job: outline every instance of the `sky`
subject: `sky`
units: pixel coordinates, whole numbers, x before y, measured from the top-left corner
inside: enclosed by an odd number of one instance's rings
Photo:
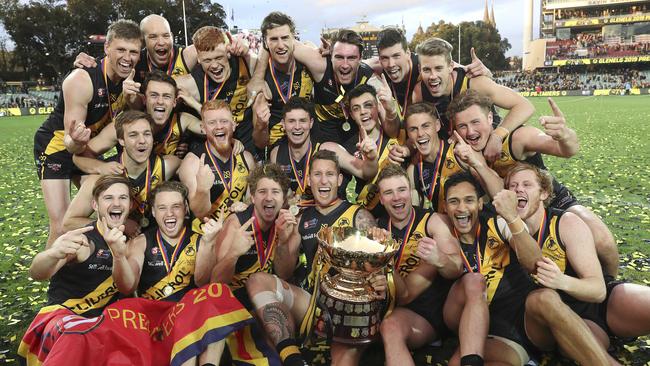
[[[301,35],[302,40],[310,40],[318,45],[321,28],[349,27],[364,18],[373,25],[405,25],[409,42],[420,24],[426,29],[430,24],[442,20],[456,24],[463,21],[482,20],[486,0],[313,0],[309,1],[285,0],[256,0],[252,1],[230,0],[218,0],[228,13],[228,26],[236,25],[240,28],[259,28],[262,19],[271,11],[282,11],[292,16]],[[501,36],[508,39],[512,47],[507,53],[507,56],[522,55],[523,22],[525,0],[488,0],[493,3],[496,23]],[[533,35],[538,33],[539,0],[535,0],[535,12],[533,21],[536,25]],[[7,37],[6,33],[0,23],[0,37]],[[231,21],[230,16],[234,10],[235,22]]]
[[[303,40],[309,40],[318,44],[321,28],[347,27],[352,26],[363,17],[373,25],[401,25],[403,20],[407,33],[407,39],[410,40],[421,23],[424,30],[432,23],[442,20],[456,24],[463,21],[483,20],[485,0],[316,0],[309,1],[281,0],[242,1],[237,0],[224,0],[219,1],[228,13],[228,25],[233,26],[230,16],[234,9],[235,24],[242,28],[259,28],[261,21],[266,14],[275,10],[284,12],[292,16]],[[502,36],[508,39],[512,46],[506,56],[521,55],[523,39],[524,0],[494,0],[494,11],[497,28]],[[538,23],[539,15],[539,0],[535,0],[533,23]],[[538,25],[532,34],[537,35]]]

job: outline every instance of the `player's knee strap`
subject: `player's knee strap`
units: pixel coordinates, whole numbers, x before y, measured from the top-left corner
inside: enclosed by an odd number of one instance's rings
[[[285,288],[281,280],[275,275],[276,281],[276,294],[279,301],[285,305],[288,309],[292,308],[294,302],[294,298],[293,293],[290,288]]]
[[[252,302],[256,309],[261,309],[267,305],[273,303],[277,303],[278,301],[277,297],[275,292],[269,291],[263,291],[258,293],[251,298],[251,302]]]
[[[271,303],[283,303],[287,308],[291,309],[294,301],[293,294],[290,288],[288,289],[284,287],[281,280],[275,275],[276,283],[276,291],[262,291],[253,296],[251,300],[256,309],[260,309]]]

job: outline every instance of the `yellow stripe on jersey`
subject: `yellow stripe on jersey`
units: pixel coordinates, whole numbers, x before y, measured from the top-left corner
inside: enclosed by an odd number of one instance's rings
[[[157,283],[153,285],[142,294],[141,297],[154,300],[158,300],[166,298],[173,294],[182,290],[189,286],[194,274],[197,248],[196,249],[199,236],[198,234],[193,234],[190,239],[189,243],[185,247],[176,261],[171,271]],[[172,293],[165,294],[164,288],[170,285],[173,290]],[[176,245],[182,245],[181,242]]]
[[[64,306],[68,308],[77,314],[81,315],[90,310],[102,308],[107,305],[114,295],[118,293],[117,287],[113,280],[112,276],[110,276],[92,291],[83,297],[84,298],[69,299],[62,304]]]

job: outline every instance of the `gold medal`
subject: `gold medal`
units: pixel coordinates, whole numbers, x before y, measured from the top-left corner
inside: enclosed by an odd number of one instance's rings
[[[167,285],[163,288],[163,292],[166,297],[171,296],[173,292],[173,288],[171,286]]]
[[[299,213],[299,209],[297,205],[292,205],[289,207],[289,211],[293,216],[297,216]]]
[[[350,131],[351,127],[350,123],[346,121],[346,122],[343,123],[342,128],[345,132],[346,132]]]
[[[141,228],[145,228],[149,226],[149,222],[148,218],[144,217],[142,217],[139,222],[141,227]]]

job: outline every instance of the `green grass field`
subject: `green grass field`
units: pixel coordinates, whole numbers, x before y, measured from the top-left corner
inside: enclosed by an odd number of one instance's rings
[[[601,215],[616,237],[621,253],[621,277],[640,283],[650,284],[650,262],[648,258],[650,239],[650,149],[650,96],[631,97],[566,97],[555,100],[566,115],[569,124],[577,130],[581,144],[581,151],[578,156],[570,160],[546,158],[546,163],[559,180],[567,185],[582,203]],[[27,271],[33,256],[44,247],[47,234],[47,220],[33,161],[33,135],[45,116],[0,118],[0,194],[2,198],[0,214],[0,251],[4,259],[0,262],[0,364],[14,364],[16,350],[23,333],[36,312],[45,302],[46,282],[36,282],[28,278]],[[622,363],[630,365],[650,365],[650,341],[643,339],[619,349],[617,355]],[[551,113],[545,98],[532,98],[539,115]],[[550,360],[546,364],[553,365],[558,362]]]

